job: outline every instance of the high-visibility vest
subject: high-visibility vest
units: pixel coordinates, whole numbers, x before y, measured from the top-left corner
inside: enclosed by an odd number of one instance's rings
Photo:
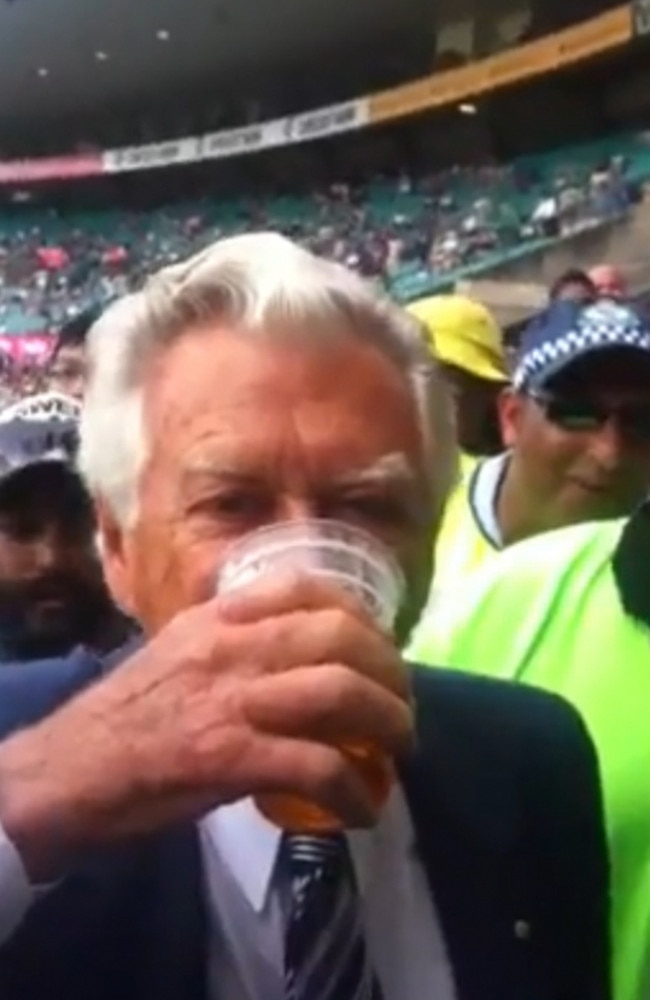
[[[548,533],[508,547],[472,577],[465,578],[457,594],[449,589],[421,622],[406,655],[409,660],[538,686],[570,700],[583,716],[598,750],[609,834],[612,885],[615,1000],[647,1000],[650,996],[650,809],[647,804],[650,775],[650,624],[630,612],[645,596],[643,576],[635,583],[636,566],[650,559],[650,514],[647,508],[633,516],[625,527],[621,520],[582,524]]]
[[[462,472],[460,481],[448,500],[435,549],[434,591],[445,590],[467,574],[474,571],[501,548],[498,539],[491,536],[477,514],[477,488],[481,488],[480,472],[485,462],[466,456],[461,465]],[[493,502],[490,495],[488,502]]]

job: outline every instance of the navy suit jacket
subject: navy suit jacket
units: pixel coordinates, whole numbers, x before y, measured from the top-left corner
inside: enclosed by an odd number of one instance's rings
[[[593,748],[575,711],[553,695],[490,680],[415,668],[414,674],[419,736],[417,752],[401,768],[401,779],[452,963],[459,1000],[609,1000],[608,873],[599,781]],[[60,884],[36,902],[16,933],[0,950],[0,997],[4,1000],[208,1000],[206,976],[207,927],[203,901],[201,861],[195,826],[185,824],[81,858]],[[81,652],[65,660],[0,667],[0,737],[42,718],[102,673],[102,664]]]

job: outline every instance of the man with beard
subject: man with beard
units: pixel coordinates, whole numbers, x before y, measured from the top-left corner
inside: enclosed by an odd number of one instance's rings
[[[106,651],[121,643],[126,635],[125,619],[116,609],[105,587],[94,541],[94,518],[90,499],[72,463],[76,448],[79,407],[75,401],[51,392],[21,401],[0,417],[0,659],[22,661],[64,654],[81,644],[97,651]]]

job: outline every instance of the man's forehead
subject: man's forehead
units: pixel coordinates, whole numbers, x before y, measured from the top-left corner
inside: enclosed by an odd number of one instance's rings
[[[84,344],[72,344],[63,344],[58,349],[54,358],[55,362],[60,359],[72,359],[76,360],[85,358],[86,349]]]
[[[330,339],[323,336],[312,339],[307,328],[301,336],[238,332],[216,326],[188,330],[162,354],[150,370],[145,388],[147,395],[173,401],[176,406],[189,407],[202,396],[226,395],[234,391],[271,390],[300,393],[317,387],[330,394],[342,394],[345,388],[354,384],[359,388],[373,384],[392,385],[397,390],[406,388],[406,377],[380,350],[366,340],[334,330]]]
[[[168,447],[183,453],[210,440],[223,449],[228,438],[231,447],[273,447],[282,438],[308,439],[313,446],[327,439],[329,445],[347,440],[350,446],[365,438],[376,451],[365,452],[368,459],[390,451],[411,450],[419,436],[417,409],[406,376],[377,351],[351,339],[322,350],[270,343],[268,339],[217,331],[183,338],[157,366],[145,389],[145,416],[154,447]]]

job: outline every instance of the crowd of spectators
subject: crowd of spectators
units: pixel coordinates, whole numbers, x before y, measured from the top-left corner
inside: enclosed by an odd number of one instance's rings
[[[376,176],[363,184],[338,183],[290,197],[222,199],[208,196],[154,210],[72,213],[26,207],[0,215],[0,349],[5,351],[0,388],[3,397],[44,388],[47,377],[42,370],[43,344],[38,344],[33,357],[14,350],[19,336],[43,337],[89,305],[105,302],[139,285],[148,273],[186,256],[221,235],[271,227],[285,232],[315,251],[339,261],[386,286],[397,298],[406,299],[431,290],[466,269],[527,243],[566,235],[602,220],[620,215],[639,195],[638,185],[630,179],[626,157],[622,155],[600,161],[572,163],[561,160],[550,166],[529,160],[505,166],[457,167],[436,173],[404,174],[392,178]]]

